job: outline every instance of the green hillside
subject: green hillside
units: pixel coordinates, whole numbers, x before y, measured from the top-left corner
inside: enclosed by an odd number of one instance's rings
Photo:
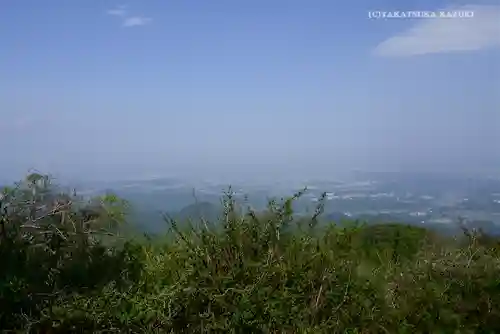
[[[181,221],[193,220],[204,219],[210,221],[214,221],[219,220],[222,214],[222,208],[215,204],[208,202],[201,202],[189,205],[185,207],[178,212],[174,214],[174,218]]]
[[[294,197],[270,204],[267,211],[242,214],[231,196],[224,196],[222,210],[209,202],[200,202],[177,213],[168,235],[152,237],[138,235],[129,223],[131,209],[128,203],[111,194],[85,202],[73,195],[61,194],[43,175],[32,175],[21,184],[4,190],[1,201],[0,248],[2,267],[0,274],[0,329],[7,331],[42,333],[303,333],[499,333],[500,328],[500,246],[497,239],[466,229],[462,237],[453,239],[419,227],[397,224],[364,225],[357,222],[344,221],[342,225],[320,221],[321,203],[312,217],[295,217],[292,210]],[[189,229],[180,220],[204,215],[209,221]]]

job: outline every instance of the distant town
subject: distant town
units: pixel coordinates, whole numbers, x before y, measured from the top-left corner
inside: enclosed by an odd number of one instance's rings
[[[247,183],[240,185],[234,183],[231,187],[231,194],[239,202],[244,203],[258,210],[265,209],[269,199],[291,196],[298,191],[306,189],[305,193],[296,202],[294,207],[297,214],[310,214],[323,197],[324,217],[335,220],[354,219],[371,222],[384,221],[391,221],[412,224],[419,224],[445,229],[458,224],[471,224],[495,233],[500,226],[500,180],[486,177],[476,178],[427,174],[375,173],[363,173],[348,181],[327,181],[317,180],[305,182],[277,182],[264,185]],[[111,190],[129,200],[138,211],[152,217],[154,211],[159,217],[159,212],[176,212],[197,202],[211,203],[215,206],[219,205],[222,195],[229,190],[229,185],[211,181],[189,182],[172,178],[156,178],[149,180],[115,182],[108,184],[96,184],[91,187],[85,186],[80,193],[89,195]]]

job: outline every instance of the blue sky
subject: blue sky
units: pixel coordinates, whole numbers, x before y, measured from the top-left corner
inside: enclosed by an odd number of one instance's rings
[[[10,0],[0,4],[0,39],[3,51],[0,66],[0,136],[4,152],[0,160],[1,175],[17,177],[31,168],[64,176],[90,178],[132,177],[150,173],[179,173],[235,175],[275,172],[299,177],[325,175],[356,168],[375,170],[433,170],[488,171],[500,169],[500,7],[488,2],[403,1],[331,1],[258,0],[246,1],[212,0],[149,0],[122,2],[95,0]],[[474,18],[394,19],[369,19],[369,11],[432,11],[442,9],[468,11]]]

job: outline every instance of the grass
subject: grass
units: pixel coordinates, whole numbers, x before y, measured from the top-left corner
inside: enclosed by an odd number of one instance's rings
[[[461,239],[444,238],[422,228],[393,224],[367,226],[362,224],[317,226],[321,206],[311,219],[295,219],[291,207],[294,196],[279,203],[271,202],[266,212],[242,214],[229,194],[224,197],[225,213],[219,222],[204,222],[193,229],[170,221],[172,228],[169,235],[154,239],[123,238],[116,234],[116,223],[125,221],[124,203],[115,197],[108,196],[84,205],[71,196],[56,195],[43,176],[36,175],[7,192],[2,202],[0,296],[0,328],[13,331],[63,333],[77,332],[198,333],[500,333],[500,264],[498,240],[466,231]]]

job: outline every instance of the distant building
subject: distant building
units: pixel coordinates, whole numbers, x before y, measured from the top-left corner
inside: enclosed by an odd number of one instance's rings
[[[427,213],[425,212],[413,212],[409,214],[411,215],[410,216],[418,217],[427,215]]]

